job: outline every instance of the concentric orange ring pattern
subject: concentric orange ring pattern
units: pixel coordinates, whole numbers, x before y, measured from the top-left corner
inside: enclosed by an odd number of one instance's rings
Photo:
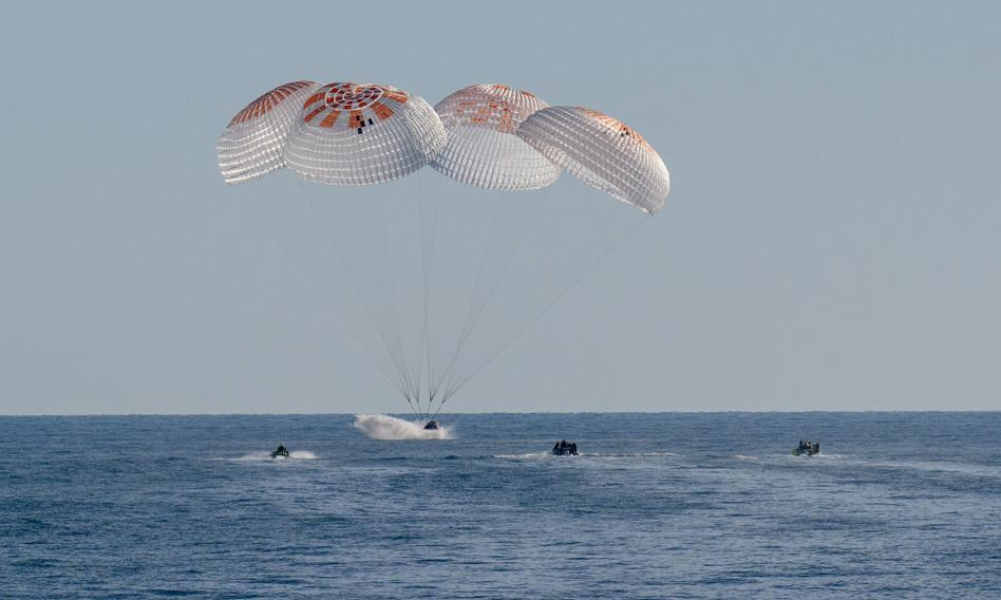
[[[306,100],[303,107],[305,122],[325,128],[332,128],[339,122],[344,128],[353,129],[370,125],[369,119],[385,120],[396,114],[393,105],[404,105],[409,99],[408,93],[386,86],[371,84],[357,84],[346,82],[339,82],[323,86]],[[346,112],[350,117],[342,122],[340,116]]]

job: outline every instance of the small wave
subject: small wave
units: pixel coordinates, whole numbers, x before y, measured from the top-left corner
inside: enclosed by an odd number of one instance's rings
[[[866,465],[878,468],[902,469],[922,471],[933,473],[962,475],[993,478],[1001,477],[1001,469],[995,466],[964,463],[929,461],[895,461],[879,460]]]
[[[442,427],[436,430],[425,430],[421,423],[409,421],[385,415],[372,415],[362,414],[357,416],[353,426],[361,431],[370,438],[380,440],[420,440],[453,439],[452,431],[448,428]]]

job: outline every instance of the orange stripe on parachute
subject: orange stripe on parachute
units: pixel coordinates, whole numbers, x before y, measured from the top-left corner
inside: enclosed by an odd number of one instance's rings
[[[239,112],[230,122],[230,126],[248,121],[262,116],[280,104],[280,102],[295,92],[314,84],[309,81],[298,81],[280,86],[260,96]]]
[[[307,108],[311,105],[325,97],[325,93],[321,91],[313,94],[307,98],[303,105],[303,109]]]
[[[324,128],[328,128],[332,127],[339,117],[340,111],[333,110],[319,123],[320,127]]]
[[[305,123],[310,123],[312,119],[325,110],[326,110],[326,106],[320,106],[308,114],[304,119]]]
[[[374,113],[380,120],[384,120],[389,118],[394,114],[393,110],[387,106],[377,101],[371,107]]]
[[[408,99],[407,95],[401,92],[389,90],[384,90],[385,97],[398,103],[402,104],[406,103]]]

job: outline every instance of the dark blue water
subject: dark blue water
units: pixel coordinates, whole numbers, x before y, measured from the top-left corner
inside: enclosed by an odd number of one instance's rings
[[[440,441],[375,441],[352,428],[352,416],[257,416],[0,418],[0,598],[459,598],[1000,598],[1001,590],[1001,413],[732,414],[455,415],[441,420],[455,428],[457,439]],[[576,439],[585,455],[573,458],[546,455],[555,439]],[[802,436],[822,442],[822,456],[793,458],[789,451]],[[282,441],[304,458],[273,462],[262,454]]]

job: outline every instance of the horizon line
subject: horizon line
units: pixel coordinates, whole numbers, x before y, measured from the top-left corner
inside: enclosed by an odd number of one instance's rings
[[[491,411],[464,411],[441,413],[443,415],[605,415],[628,414],[819,414],[831,414],[835,413],[848,414],[910,414],[933,413],[949,414],[956,413],[1001,413],[999,409],[876,409],[854,410],[750,410],[675,410],[653,411],[632,410],[618,411],[520,411],[509,412]],[[50,417],[70,418],[79,417],[93,418],[108,417],[223,417],[246,416],[354,416],[372,414],[413,417],[413,413],[351,411],[349,412],[297,412],[279,413],[257,412],[235,413],[52,413],[18,413],[0,414],[0,418],[27,418]]]

